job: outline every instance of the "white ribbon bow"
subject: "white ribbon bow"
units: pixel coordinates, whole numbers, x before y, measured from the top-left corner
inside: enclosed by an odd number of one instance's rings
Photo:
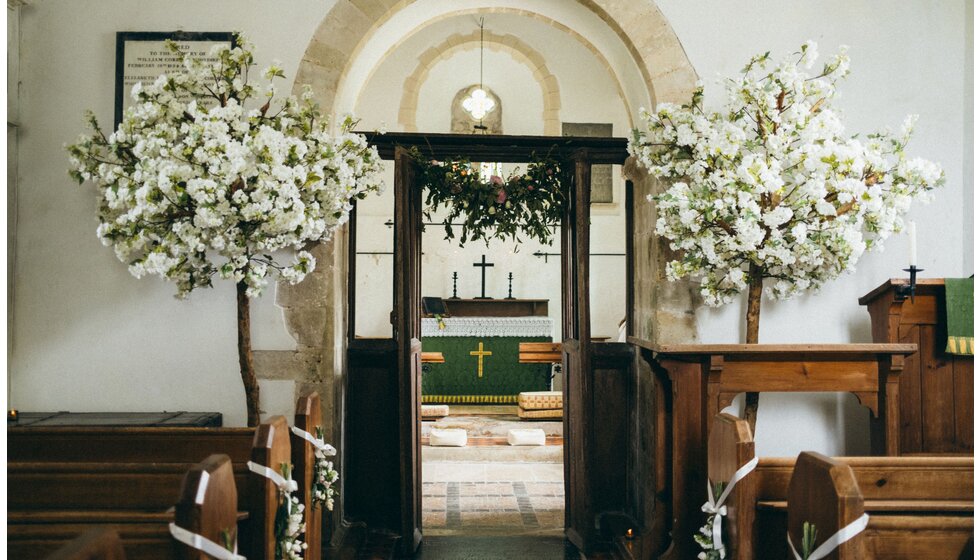
[[[287,480],[276,471],[267,467],[258,464],[248,460],[247,466],[251,471],[264,477],[274,482],[281,491],[288,495],[284,497],[286,505],[287,513],[291,514],[292,506],[292,501],[289,494],[298,490],[298,484],[292,479]]]
[[[727,556],[722,537],[722,519],[727,513],[727,508],[724,503],[736,484],[753,470],[758,465],[758,458],[755,457],[735,471],[719,497],[715,501],[711,480],[707,481],[708,495],[708,501],[703,504],[701,508],[703,512],[714,515],[712,523],[712,533],[713,545],[723,560]]]
[[[264,477],[274,482],[279,489],[285,492],[294,492],[298,490],[298,484],[292,479],[287,480],[281,475],[273,469],[260,465],[248,460],[247,465],[251,471]]]
[[[819,560],[827,556],[835,549],[860,533],[865,529],[869,521],[869,516],[865,513],[837,532],[825,541],[811,553],[807,560]],[[787,533],[787,539],[791,550],[796,560],[802,560],[794,545],[789,533]]]
[[[245,556],[240,556],[235,552],[229,551],[222,546],[200,535],[178,526],[174,523],[169,523],[170,534],[178,541],[190,547],[203,552],[218,560],[246,560]]]
[[[290,429],[294,434],[311,443],[314,447],[318,449],[328,456],[332,456],[336,455],[336,449],[331,445],[324,442],[321,438],[317,438],[308,432],[293,425]]]

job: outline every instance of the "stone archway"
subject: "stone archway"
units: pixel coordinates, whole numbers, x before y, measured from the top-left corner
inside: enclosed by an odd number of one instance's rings
[[[282,307],[288,330],[297,341],[296,351],[256,351],[255,360],[260,379],[289,379],[297,381],[297,391],[315,387],[323,397],[325,430],[344,448],[338,420],[343,411],[342,387],[347,329],[347,297],[346,272],[348,247],[346,229],[340,230],[333,241],[315,248],[318,267],[303,283],[293,286],[282,282],[278,286],[276,303]],[[695,291],[691,284],[665,282],[662,265],[665,248],[654,233],[655,208],[642,199],[660,187],[638,174],[627,175],[634,181],[634,240],[636,261],[633,266],[634,308],[633,335],[650,341],[697,340],[694,318]],[[696,74],[670,24],[652,0],[622,2],[615,0],[577,0],[578,5],[591,11],[619,36],[643,77],[650,107],[665,101],[681,103],[687,101],[697,82]],[[302,83],[311,85],[326,115],[336,114],[338,93],[360,49],[378,27],[412,5],[417,0],[338,0],[316,31],[300,63],[294,86],[295,93]],[[494,4],[513,4],[508,0],[494,0]],[[519,4],[506,9],[526,11]]]

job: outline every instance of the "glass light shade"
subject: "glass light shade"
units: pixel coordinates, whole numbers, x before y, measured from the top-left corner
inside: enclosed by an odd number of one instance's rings
[[[471,94],[462,101],[463,108],[476,120],[482,120],[488,113],[492,112],[496,104],[494,100],[488,96],[487,92],[479,88],[475,88]]]

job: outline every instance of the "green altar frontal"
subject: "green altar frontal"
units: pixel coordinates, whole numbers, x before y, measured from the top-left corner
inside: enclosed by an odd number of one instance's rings
[[[542,391],[550,389],[551,368],[549,364],[519,364],[519,344],[523,342],[551,342],[552,320],[546,317],[524,318],[443,318],[442,329],[437,319],[423,319],[422,346],[424,352],[442,352],[446,363],[425,365],[422,376],[422,403],[469,404],[516,404],[518,393],[526,391]]]

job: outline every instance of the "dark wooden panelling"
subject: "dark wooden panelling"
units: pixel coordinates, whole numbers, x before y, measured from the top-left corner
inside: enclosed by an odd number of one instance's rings
[[[875,342],[912,342],[919,345],[919,351],[908,358],[900,378],[901,453],[973,453],[973,356],[956,356],[945,353],[946,334],[945,283],[943,279],[920,279],[917,283],[915,301],[898,296],[897,290],[908,283],[903,280],[891,279],[861,298],[858,303],[867,306],[872,322],[872,334]]]
[[[965,451],[973,449],[974,411],[974,373],[972,361],[957,357],[953,362],[953,377],[955,432],[956,451]]]
[[[400,503],[397,367],[394,341],[390,339],[355,340],[348,351],[347,410],[357,411],[357,417],[349,418],[345,425],[347,449],[344,454],[343,478],[345,482],[346,514],[351,521],[362,521],[370,526],[396,531],[400,523]]]
[[[916,352],[908,357],[900,377],[901,423],[901,443],[903,452],[914,452],[922,450],[921,378],[920,352]],[[920,327],[916,325],[898,325],[898,342],[920,344]]]
[[[939,330],[936,325],[924,325],[920,325],[919,353],[922,364],[921,374],[922,378],[921,391],[926,398],[922,403],[922,436],[923,450],[934,452],[949,452],[953,450],[954,434],[953,401],[953,373],[952,362],[941,352],[945,345],[938,340]]]
[[[595,441],[593,457],[593,471],[596,475],[593,482],[595,497],[593,505],[598,513],[615,512],[627,512],[629,507],[628,488],[629,447],[632,434],[628,420],[629,413],[631,369],[633,362],[633,352],[626,343],[593,343],[593,360]]]

